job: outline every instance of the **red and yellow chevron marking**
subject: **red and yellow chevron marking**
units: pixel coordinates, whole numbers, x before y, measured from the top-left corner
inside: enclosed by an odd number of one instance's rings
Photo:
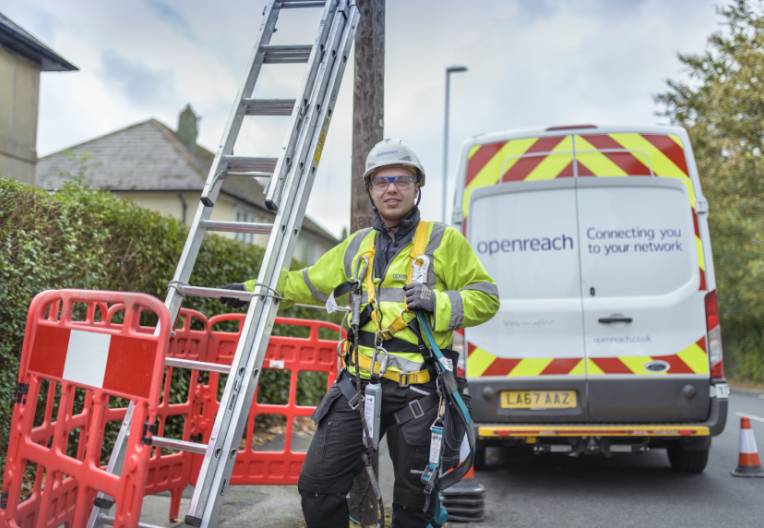
[[[543,180],[570,177],[576,174],[581,177],[598,177],[653,176],[678,179],[683,182],[688,192],[694,222],[696,251],[700,270],[700,290],[706,290],[705,264],[696,211],[696,199],[694,187],[689,175],[682,139],[675,135],[637,133],[583,134],[522,138],[474,146],[468,153],[467,171],[462,205],[464,217],[463,229],[465,233],[471,195],[476,189],[505,182]]]
[[[487,351],[468,342],[467,375],[471,377],[499,376],[512,378],[517,377],[532,377],[554,375],[605,376],[610,375],[654,375],[709,374],[709,365],[705,342],[706,337],[702,337],[678,353],[671,355],[647,356],[631,356],[588,358],[498,358]],[[669,364],[668,370],[658,373],[650,371],[645,366],[652,361],[663,361]]]
[[[468,153],[467,171],[463,201],[464,216],[467,217],[471,194],[474,190],[503,182],[514,181],[554,179],[558,177],[573,177],[573,137],[569,135],[561,136],[524,138],[476,146]]]

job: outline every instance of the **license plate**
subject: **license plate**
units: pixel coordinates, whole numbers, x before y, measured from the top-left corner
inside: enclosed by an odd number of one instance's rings
[[[554,391],[505,391],[501,393],[500,404],[502,408],[523,409],[554,409],[575,408],[577,404],[576,392],[572,390],[556,390]]]

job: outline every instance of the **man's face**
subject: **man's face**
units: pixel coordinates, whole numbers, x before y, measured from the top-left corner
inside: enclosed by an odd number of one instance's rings
[[[398,166],[380,168],[371,178],[370,194],[373,202],[383,220],[387,222],[397,222],[406,216],[414,206],[415,200],[420,187],[416,182],[416,173],[412,168]],[[400,175],[404,178],[396,183],[385,181]]]

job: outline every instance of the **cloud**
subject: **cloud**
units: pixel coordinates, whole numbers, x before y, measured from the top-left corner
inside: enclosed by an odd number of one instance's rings
[[[442,160],[444,69],[450,64],[465,64],[469,72],[452,76],[449,175],[454,180],[462,141],[473,134],[513,128],[582,122],[653,124],[656,120],[653,95],[665,89],[665,79],[684,76],[676,52],[702,52],[707,36],[718,28],[714,5],[719,0],[483,0],[466,3],[460,0],[386,0],[385,136],[402,136],[416,149],[429,173],[422,204],[424,217],[439,219],[443,171]],[[217,146],[257,38],[265,1],[232,0],[223,4],[201,0],[145,0],[141,2],[103,2],[95,0],[31,0],[24,2],[0,1],[0,9],[30,31],[52,36],[46,43],[81,68],[79,73],[42,75],[38,151],[44,154],[154,116],[173,127],[180,109],[189,101],[202,117],[199,142],[212,150]],[[352,124],[353,66],[349,62],[307,213],[337,234],[348,223]],[[314,40],[318,10],[286,10],[273,43],[310,43]],[[285,132],[272,117],[247,126],[237,148],[257,151],[279,150]],[[303,76],[299,66],[264,66],[258,95],[290,96]]]
[[[197,40],[196,36],[189,26],[184,16],[176,9],[163,0],[146,0],[146,4],[151,11],[168,24],[173,27],[190,40]]]
[[[175,89],[172,74],[166,70],[156,70],[149,68],[138,62],[132,61],[112,50],[107,50],[102,53],[101,73],[106,84],[118,87],[127,99],[138,104],[144,104],[153,100],[160,99],[167,100],[174,95]]]

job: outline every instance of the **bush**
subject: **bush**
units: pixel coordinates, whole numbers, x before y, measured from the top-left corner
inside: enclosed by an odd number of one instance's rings
[[[12,180],[0,178],[0,337],[0,442],[0,452],[3,465],[13,407],[10,403],[15,392],[18,361],[24,334],[27,308],[35,294],[47,289],[76,288],[144,292],[163,299],[186,239],[187,229],[180,222],[138,207],[106,192],[89,189],[72,182],[53,195]],[[214,285],[235,282],[256,276],[264,249],[210,234],[203,245],[191,279],[191,284]],[[287,391],[288,381],[267,370],[261,377],[261,400],[269,401]],[[184,305],[209,315],[232,311],[213,299],[191,298]],[[300,391],[308,391],[307,398],[316,399],[326,388],[319,383],[306,383]],[[319,311],[293,308],[285,311],[289,316],[311,318],[323,315]],[[174,396],[185,395],[187,376],[180,376],[172,391]]]

